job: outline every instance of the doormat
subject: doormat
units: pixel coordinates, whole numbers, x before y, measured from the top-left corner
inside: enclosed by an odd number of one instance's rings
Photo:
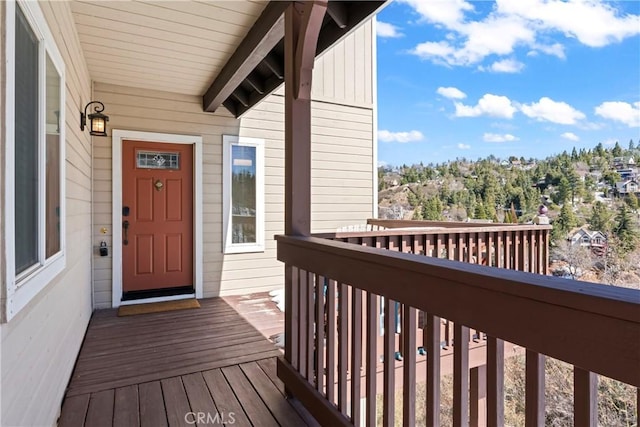
[[[185,299],[179,300],[162,302],[142,304],[120,306],[118,310],[118,317],[144,314],[189,309],[201,308],[199,302],[195,299]]]

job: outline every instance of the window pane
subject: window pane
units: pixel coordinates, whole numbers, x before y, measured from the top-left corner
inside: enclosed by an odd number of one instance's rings
[[[256,243],[256,147],[248,146],[232,145],[231,158],[232,156],[232,192],[231,196],[232,208],[232,243]]]
[[[60,188],[60,124],[59,120],[61,104],[60,86],[60,76],[47,54],[46,71],[46,178],[46,254],[47,258],[59,252],[61,248],[60,227],[60,203],[61,199]]]
[[[38,121],[38,41],[31,29],[19,7],[16,7],[15,62],[15,252],[16,274],[20,273],[36,263],[38,259]]]

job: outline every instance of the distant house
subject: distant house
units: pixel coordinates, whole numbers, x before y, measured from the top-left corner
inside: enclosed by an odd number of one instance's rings
[[[640,186],[635,179],[629,179],[629,180],[617,182],[615,189],[615,195],[619,197],[624,197],[632,193],[639,197],[640,193]]]
[[[617,171],[623,181],[624,181],[637,178],[637,172],[635,168],[631,167],[627,168],[624,168]]]
[[[602,232],[598,231],[592,231],[581,228],[574,233],[569,239],[572,246],[575,245],[579,245],[584,247],[597,248],[601,248],[605,246],[607,242],[607,238]]]
[[[618,170],[630,167],[635,165],[635,159],[631,156],[627,157],[615,157],[612,162],[613,167],[614,169]]]

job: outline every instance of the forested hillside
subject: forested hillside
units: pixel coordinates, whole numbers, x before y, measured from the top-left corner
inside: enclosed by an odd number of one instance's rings
[[[467,221],[515,222],[524,223],[532,221],[537,214],[540,206],[544,205],[553,226],[552,241],[555,257],[572,277],[587,274],[588,280],[603,280],[625,284],[638,278],[635,274],[640,266],[640,257],[637,250],[638,232],[639,187],[640,141],[636,145],[632,139],[625,148],[618,143],[607,147],[601,143],[590,149],[575,149],[542,160],[511,157],[506,159],[499,159],[493,156],[475,161],[460,159],[441,164],[418,164],[379,168],[379,218]],[[602,249],[576,243],[570,240],[580,228],[589,233],[600,231],[607,242]]]

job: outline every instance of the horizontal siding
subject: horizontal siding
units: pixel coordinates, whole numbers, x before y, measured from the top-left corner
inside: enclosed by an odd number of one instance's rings
[[[80,132],[78,112],[91,97],[89,73],[81,51],[70,9],[70,2],[42,2],[41,7],[66,65],[66,227],[66,269],[57,277],[8,323],[0,325],[1,341],[1,371],[2,407],[0,424],[4,426],[29,425],[48,426],[55,425],[65,389],[75,362],[91,312],[91,143],[88,132]]]
[[[110,117],[109,128],[166,133],[199,135],[203,137],[204,191],[203,209],[204,293],[205,297],[269,290],[283,285],[283,265],[276,260],[276,244],[273,236],[284,232],[284,99],[277,95],[270,96],[240,119],[235,119],[223,109],[214,114],[203,113],[199,97],[98,83],[94,85],[95,97],[105,103]],[[373,174],[372,141],[372,109],[315,101],[312,108],[312,162],[312,215],[314,231],[327,231],[355,223],[362,224],[372,213],[372,178]],[[222,134],[230,134],[264,139],[266,143],[265,152],[265,253],[222,255]],[[98,233],[101,227],[109,229],[106,239],[111,247],[111,169],[112,159],[110,138],[95,138],[94,143],[94,236],[94,246],[104,237]],[[95,291],[94,296],[97,307],[111,307],[111,257],[95,257],[94,263]]]

